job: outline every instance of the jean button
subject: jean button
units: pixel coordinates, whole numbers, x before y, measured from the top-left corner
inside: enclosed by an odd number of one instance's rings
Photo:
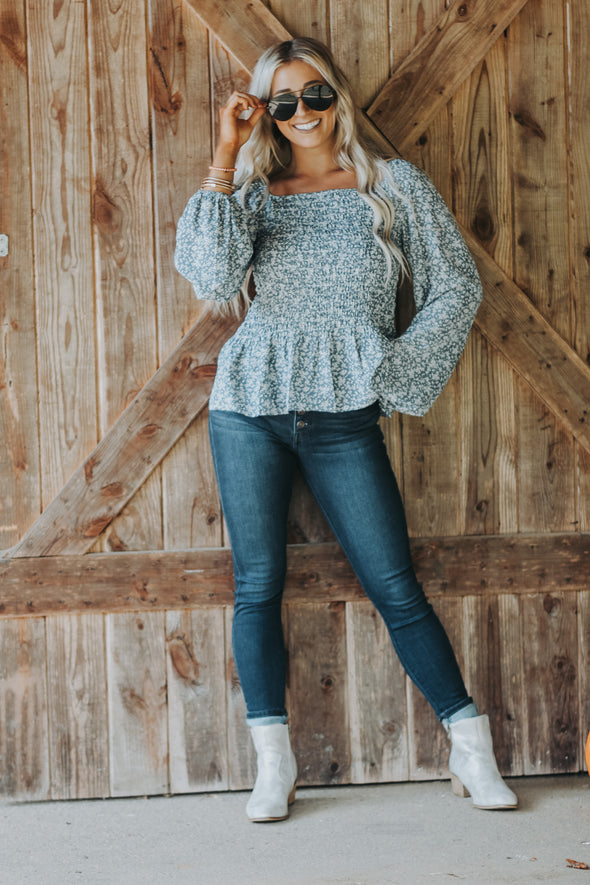
[[[301,429],[305,428],[306,424],[306,422],[302,420],[298,420],[296,425],[297,429]]]

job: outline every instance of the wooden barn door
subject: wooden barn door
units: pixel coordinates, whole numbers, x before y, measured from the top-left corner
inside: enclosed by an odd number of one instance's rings
[[[381,422],[407,510],[417,571],[456,648],[471,693],[490,715],[501,769],[509,775],[579,771],[588,719],[589,536],[590,396],[588,287],[590,219],[588,100],[583,48],[590,33],[590,12],[580,4],[539,0],[381,2],[377,0],[250,0],[128,0],[120,4],[0,0],[0,135],[3,175],[0,232],[8,235],[8,255],[0,255],[0,548],[0,796],[32,799],[113,796],[247,788],[255,771],[231,649],[232,583],[231,560],[208,447],[206,411],[218,351],[236,324],[211,315],[172,266],[176,222],[211,160],[219,108],[234,88],[245,88],[255,60],[268,45],[292,35],[312,35],[328,43],[356,88],[368,136],[388,156],[403,155],[428,172],[460,223],[483,278],[485,297],[466,350],[445,392],[424,419],[396,416]],[[298,478],[289,518],[289,569],[283,614],[289,657],[288,703],[302,784],[364,783],[446,777],[448,745],[442,729],[399,665],[380,619],[369,604],[303,483]]]

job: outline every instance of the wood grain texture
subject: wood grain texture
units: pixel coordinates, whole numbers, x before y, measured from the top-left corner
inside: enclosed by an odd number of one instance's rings
[[[356,103],[361,107],[369,105],[377,92],[388,79],[389,69],[389,34],[387,0],[378,0],[369,4],[362,4],[352,0],[339,0],[332,3],[330,9],[330,23],[331,43],[337,63],[346,74],[352,86]]]
[[[558,335],[567,342],[572,340],[572,314],[569,261],[562,259],[569,254],[568,227],[566,220],[569,216],[567,129],[566,115],[567,105],[564,4],[540,1],[525,8],[508,35],[508,60],[511,86],[510,103],[514,202],[515,280]],[[577,518],[574,449],[573,442],[527,391],[520,388],[518,425],[520,473],[519,517],[521,530],[564,530],[573,528]],[[543,507],[529,495],[533,476],[542,489]],[[553,467],[559,470],[559,482],[553,476]]]
[[[97,441],[95,341],[90,193],[87,56],[85,36],[85,10],[82,4],[63,3],[57,8],[42,2],[29,3],[28,30],[29,83],[31,107],[31,144],[35,279],[37,319],[40,444],[43,507],[47,506],[73,471],[95,446]]]
[[[524,759],[524,774],[536,774],[562,773],[579,770],[580,762],[578,644],[576,609],[577,596],[557,592],[526,596],[521,600],[523,629],[525,702]]]
[[[448,761],[450,745],[444,729],[438,720],[432,708],[415,685],[408,680],[407,688],[408,700],[409,780],[429,780],[449,777],[448,770]],[[450,598],[435,600],[434,608],[444,627],[455,653],[460,669],[464,672],[462,632],[463,628],[463,600],[459,598]]]
[[[40,512],[41,504],[35,323],[35,298],[33,265],[32,210],[30,183],[29,106],[27,79],[28,69],[25,3],[2,0],[0,4],[0,158],[0,231],[8,236],[8,255],[0,258],[0,494],[0,548],[8,548],[14,544]]]
[[[506,595],[494,597],[466,597],[464,601],[463,619],[463,656],[465,663],[464,677],[467,688],[477,705],[480,713],[487,713],[489,717],[496,759],[502,775],[519,775],[523,773],[524,688],[523,681],[523,654],[519,600],[516,596]]]
[[[408,779],[408,744],[406,702],[406,675],[395,652],[383,620],[369,601],[346,604],[346,623],[349,688],[348,700],[351,742],[351,779],[353,783],[365,783],[389,781],[404,781]]]
[[[110,766],[110,791],[112,796],[121,796],[166,793],[168,788],[167,693],[165,635],[165,616],[163,612],[112,614],[106,615],[106,648]]]
[[[187,6],[177,0],[164,0],[151,5],[150,87],[153,133],[153,155],[155,182],[156,254],[158,301],[158,346],[161,355],[167,355],[208,307],[196,299],[191,285],[176,272],[173,261],[177,222],[189,197],[196,191],[211,159],[211,133],[208,31]],[[205,410],[186,430],[169,453],[162,468],[163,541],[166,549],[222,545],[222,521],[208,442],[207,415]]]
[[[420,418],[402,416],[404,502],[410,535],[422,537],[441,534],[450,535],[458,533],[459,497],[458,471],[457,394],[456,376],[453,375],[441,395],[426,415]],[[450,207],[452,203],[449,118],[445,108],[432,122],[431,126],[407,157],[427,173]]]
[[[437,23],[420,41],[414,50],[400,65],[368,109],[368,114],[402,154],[427,129],[434,118],[446,104],[477,62],[481,59],[525,4],[527,0],[497,0],[492,10],[488,4],[471,0],[455,0]]]
[[[170,749],[170,790],[173,793],[228,789],[227,728],[225,690],[225,661],[224,612],[222,607],[191,612],[166,612],[168,708],[168,726]]]
[[[83,553],[90,549],[96,538],[129,500],[193,419],[206,406],[214,377],[214,366],[220,346],[235,329],[237,323],[233,319],[215,320],[207,315],[194,326],[95,449],[12,552],[13,556],[55,555],[61,552]]]
[[[288,706],[294,752],[297,758],[298,772],[298,784],[334,784],[351,782],[351,754],[346,700],[348,692],[348,676],[346,642],[346,619],[344,603],[337,602],[325,604],[317,603],[288,607],[286,638],[288,657]]]
[[[588,772],[588,757],[584,750],[588,736],[590,719],[590,590],[583,590],[578,595],[578,641],[579,657],[578,661],[579,683],[579,698],[580,736],[579,757]]]
[[[109,796],[109,772],[105,661],[104,656],[104,621],[101,615],[84,614],[52,617],[46,619],[50,763],[51,761],[51,799],[72,799]]]
[[[220,41],[248,71],[252,70],[258,58],[267,47],[279,41],[290,39],[290,34],[267,8],[261,0],[227,0],[222,5],[212,0],[184,0],[207,27],[214,31]]]
[[[301,0],[296,4],[288,0],[265,0],[265,4],[292,36],[297,37],[311,37],[329,45],[330,41],[329,26],[329,0]]]
[[[511,532],[517,530],[517,456],[514,375],[504,359],[475,331],[470,337],[457,371],[459,415],[458,424],[461,499],[460,514],[461,533]],[[510,273],[512,268],[512,237],[510,159],[508,131],[505,38],[500,37],[482,62],[456,92],[451,104],[453,188],[453,203],[456,216],[500,266]]]
[[[41,800],[50,798],[50,780],[47,717],[47,697],[44,619],[7,621],[0,623],[0,757],[2,761],[0,768],[0,797],[15,800]]]
[[[32,617],[44,614],[111,611],[144,611],[233,604],[233,573],[230,549],[218,548],[209,550],[76,555],[0,561],[0,617]],[[589,534],[567,533],[562,534],[514,535],[411,539],[412,554],[417,574],[430,596],[457,597],[468,595],[492,596],[516,593],[571,591],[584,589],[590,581],[590,538]],[[287,550],[288,569],[285,592],[286,601],[296,603],[364,600],[365,596],[345,556],[336,543],[306,544],[289,546]]]
[[[256,755],[246,720],[246,707],[237,672],[231,641],[233,617],[233,608],[227,607],[225,611],[225,672],[227,715],[227,734],[229,777],[229,789],[238,790],[251,788],[255,782],[257,770]]]
[[[149,379],[157,367],[152,171],[149,106],[146,71],[147,52],[145,0],[131,0],[124,4],[90,5],[88,23],[91,85],[92,149],[94,179],[93,202],[98,358],[98,390],[100,434],[104,435]],[[106,529],[99,543],[102,549],[148,549],[162,546],[161,492],[159,470],[139,491],[124,517]]]

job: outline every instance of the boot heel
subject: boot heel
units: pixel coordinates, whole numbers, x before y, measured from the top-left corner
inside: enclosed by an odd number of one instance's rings
[[[288,797],[288,805],[292,805],[294,803],[296,794],[296,789],[295,785],[294,785]]]
[[[466,798],[470,796],[469,792],[457,776],[451,773],[451,782],[452,790],[453,794],[461,798]]]

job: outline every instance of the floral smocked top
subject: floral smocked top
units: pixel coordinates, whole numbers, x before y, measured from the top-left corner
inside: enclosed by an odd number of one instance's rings
[[[175,263],[177,270],[191,282],[198,298],[226,302],[236,297],[251,264],[257,293],[243,323],[221,349],[209,409],[234,411],[250,416],[285,414],[291,411],[339,412],[363,408],[378,400],[383,414],[424,415],[444,388],[462,352],[483,294],[473,259],[448,208],[426,174],[405,160],[390,162],[398,193],[391,192],[395,213],[392,235],[411,268],[416,313],[408,329],[397,338],[394,320],[399,269],[396,263],[388,276],[386,259],[373,234],[373,211],[354,188],[275,196],[261,182],[251,186],[242,206],[239,196],[201,190],[191,197],[178,224]]]

